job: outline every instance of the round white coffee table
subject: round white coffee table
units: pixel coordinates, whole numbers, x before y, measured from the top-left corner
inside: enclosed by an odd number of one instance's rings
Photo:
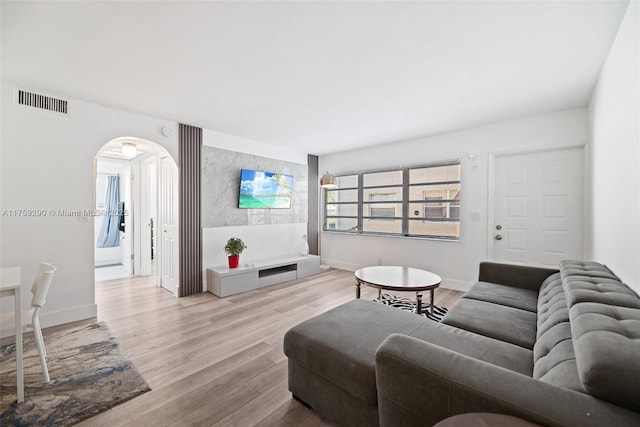
[[[401,291],[416,292],[416,314],[422,314],[422,292],[430,290],[430,313],[433,314],[434,300],[434,290],[439,287],[441,281],[441,277],[429,271],[415,268],[399,266],[373,266],[359,269],[355,272],[356,282],[356,298],[360,298],[360,285],[364,284],[378,289],[378,294],[380,299],[381,290]]]

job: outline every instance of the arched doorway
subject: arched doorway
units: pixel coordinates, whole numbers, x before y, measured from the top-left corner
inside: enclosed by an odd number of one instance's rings
[[[165,148],[154,142],[132,137],[122,137],[111,140],[102,147],[96,155],[94,163],[96,217],[94,223],[96,281],[135,276],[156,276],[156,286],[161,286],[177,296],[178,272],[178,169],[175,161]]]

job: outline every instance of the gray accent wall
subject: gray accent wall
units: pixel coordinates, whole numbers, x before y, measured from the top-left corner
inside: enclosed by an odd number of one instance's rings
[[[215,227],[274,224],[308,223],[308,166],[306,165],[211,147],[203,145],[202,150],[201,188],[202,228]],[[287,209],[238,209],[238,203],[241,169],[248,169],[292,175],[294,187],[291,208]]]

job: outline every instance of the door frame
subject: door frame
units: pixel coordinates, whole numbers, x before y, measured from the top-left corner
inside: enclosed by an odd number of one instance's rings
[[[570,149],[582,149],[584,154],[586,143],[574,144],[552,146],[546,146],[537,148],[508,150],[488,153],[488,184],[487,215],[487,249],[486,260],[495,261],[495,244],[494,240],[495,232],[493,224],[495,224],[495,174],[496,158],[510,156],[532,154],[545,152],[569,150]],[[583,198],[583,205],[586,203]],[[585,225],[583,221],[583,230]]]

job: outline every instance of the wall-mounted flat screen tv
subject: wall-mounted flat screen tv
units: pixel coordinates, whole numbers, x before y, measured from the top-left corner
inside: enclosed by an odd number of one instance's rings
[[[239,208],[245,208],[258,209],[262,208],[275,209],[287,209],[291,207],[291,203],[293,184],[293,176],[283,174],[246,169],[242,169],[241,173],[239,201]]]

